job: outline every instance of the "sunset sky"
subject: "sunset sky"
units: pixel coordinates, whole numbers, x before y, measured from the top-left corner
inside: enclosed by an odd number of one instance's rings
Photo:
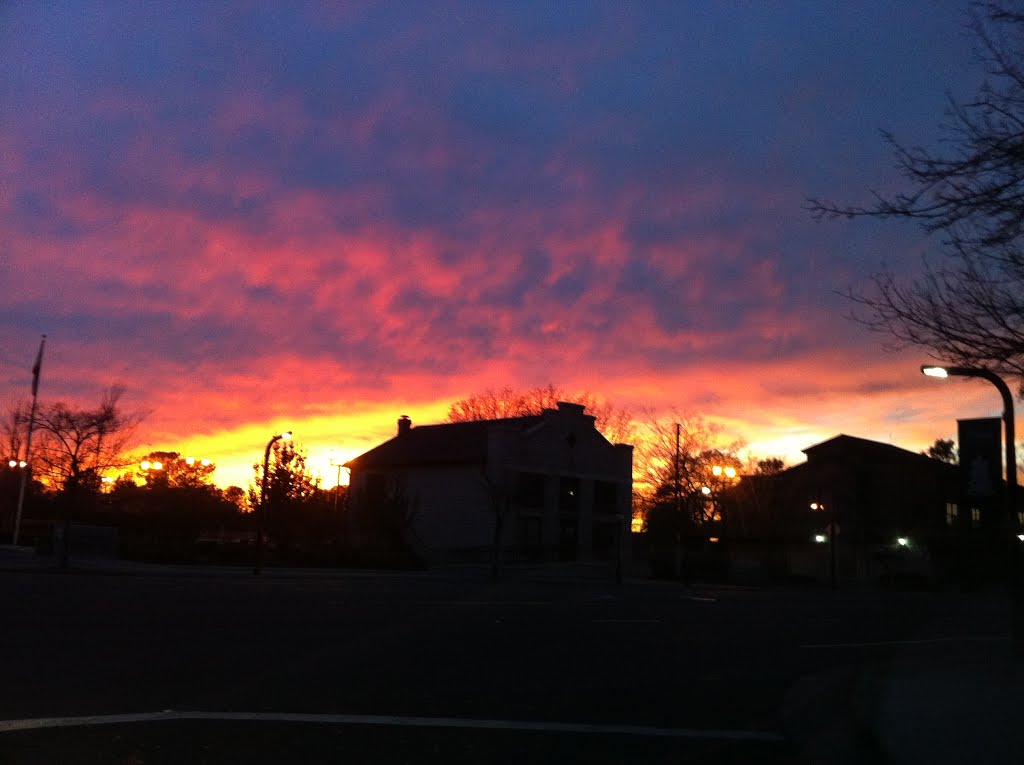
[[[270,435],[290,427],[329,486],[337,479],[329,460],[348,459],[393,434],[399,414],[421,423],[441,421],[452,401],[489,387],[546,385],[591,392],[621,407],[700,414],[760,455],[801,461],[800,449],[842,432],[918,450],[955,432],[955,418],[1000,414],[999,396],[982,382],[923,378],[924,351],[884,352],[883,338],[844,318],[850,307],[835,291],[863,285],[881,267],[912,275],[939,245],[908,223],[813,221],[802,205],[812,195],[859,203],[902,183],[878,131],[887,128],[907,143],[935,144],[946,91],[966,98],[981,80],[965,30],[964,4],[920,0],[864,2],[270,2],[124,3],[8,1],[0,9],[0,404],[27,398],[40,334],[49,335],[39,396],[91,406],[111,383],[126,384],[128,408],[149,410],[139,449],[167,449],[214,459],[219,483],[246,485]]]

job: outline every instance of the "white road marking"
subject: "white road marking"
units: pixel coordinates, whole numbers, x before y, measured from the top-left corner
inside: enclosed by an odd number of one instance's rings
[[[426,605],[434,607],[461,606],[481,607],[496,606],[520,606],[524,607],[545,606],[549,606],[555,604],[551,601],[436,601],[434,602],[427,602]]]
[[[694,729],[622,724],[604,724],[541,722],[460,718],[377,715],[286,713],[270,712],[215,712],[166,710],[162,712],[72,717],[41,718],[0,721],[0,733],[12,731],[125,723],[184,720],[280,722],[285,722],[439,728],[477,729],[582,734],[617,735],[773,742],[783,742],[785,737],[775,732],[755,730]]]
[[[857,648],[862,647],[874,647],[908,645],[917,645],[950,642],[973,641],[1009,641],[1009,636],[963,636],[959,637],[940,637],[920,639],[838,643],[807,644],[801,645],[801,649]]]

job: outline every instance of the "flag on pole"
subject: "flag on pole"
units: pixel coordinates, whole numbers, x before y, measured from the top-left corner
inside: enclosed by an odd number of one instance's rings
[[[46,335],[43,335],[41,341],[36,361],[32,369],[33,378],[32,383],[32,392],[34,398],[37,394],[44,346],[45,345]]]

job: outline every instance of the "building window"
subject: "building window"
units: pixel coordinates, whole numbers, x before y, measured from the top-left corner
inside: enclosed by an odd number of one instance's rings
[[[976,527],[979,525],[981,517],[981,512],[980,508],[971,508],[971,521],[972,527]]]
[[[615,514],[617,510],[617,487],[614,483],[605,481],[595,481],[594,486],[594,493],[593,500],[594,512],[598,514],[611,515]]]
[[[544,475],[533,473],[522,473],[519,475],[518,498],[519,502],[524,508],[533,509],[539,509],[544,507]]]
[[[958,507],[956,503],[946,502],[946,521],[947,525],[954,525],[958,517]]]

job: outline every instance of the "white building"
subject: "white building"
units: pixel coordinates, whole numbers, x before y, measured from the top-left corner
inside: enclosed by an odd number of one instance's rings
[[[500,547],[504,559],[557,560],[612,560],[628,551],[632,489],[632,445],[612,444],[595,428],[595,420],[581,405],[561,402],[535,416],[416,426],[403,415],[395,437],[347,463],[351,471],[350,492],[356,538],[372,545],[373,529],[381,530],[380,514],[405,513],[404,538],[427,560],[486,560]]]

